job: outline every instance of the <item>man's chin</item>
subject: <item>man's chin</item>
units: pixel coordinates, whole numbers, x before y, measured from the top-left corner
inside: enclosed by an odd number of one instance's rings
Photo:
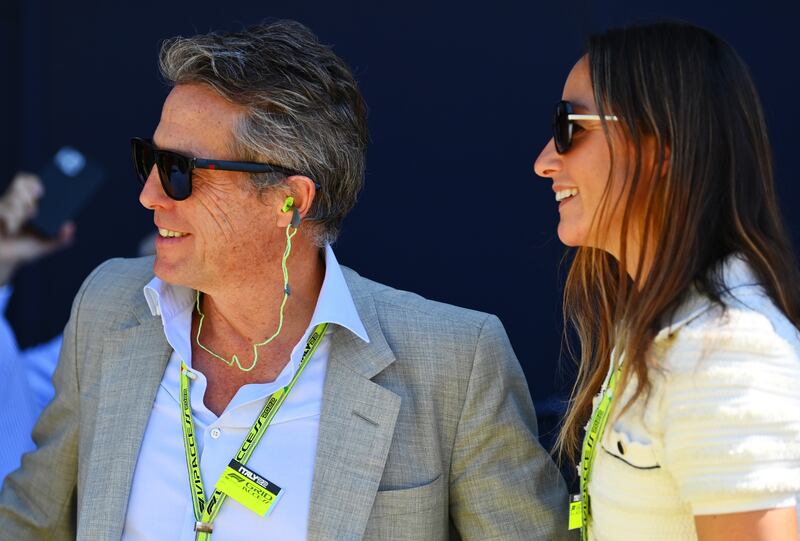
[[[154,275],[164,282],[175,285],[185,285],[188,287],[189,278],[183,270],[184,265],[177,264],[173,262],[169,262],[163,257],[156,254],[153,267],[153,271]]]

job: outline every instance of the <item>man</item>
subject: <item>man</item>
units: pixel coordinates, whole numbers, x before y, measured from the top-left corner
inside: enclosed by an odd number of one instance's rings
[[[535,417],[523,375],[497,318],[437,303],[366,280],[338,264],[330,247],[362,184],[367,136],[364,104],[347,66],[299,23],[279,22],[241,32],[172,39],[161,48],[161,70],[173,86],[152,141],[133,140],[134,163],[144,183],[140,203],[152,210],[159,233],[155,259],[111,260],[92,273],[76,297],[55,379],[58,394],[33,433],[40,450],[24,458],[22,469],[10,476],[0,499],[0,539],[210,539],[217,541],[268,537],[282,539],[553,539],[566,535],[566,494],[558,472],[536,440]]]

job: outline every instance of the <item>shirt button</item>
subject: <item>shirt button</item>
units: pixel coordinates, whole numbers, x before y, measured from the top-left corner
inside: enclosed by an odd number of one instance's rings
[[[221,434],[221,430],[220,429],[215,427],[216,428],[211,429],[210,434],[213,439],[217,439],[219,438]]]

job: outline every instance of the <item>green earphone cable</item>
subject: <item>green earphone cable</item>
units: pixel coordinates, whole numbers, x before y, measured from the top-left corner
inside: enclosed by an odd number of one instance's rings
[[[244,368],[241,364],[236,354],[229,360],[215,353],[200,343],[200,336],[204,319],[204,315],[200,307],[200,291],[197,289],[196,300],[196,308],[200,318],[196,338],[197,345],[209,354],[218,359],[224,362],[229,366],[236,364],[239,369],[244,372],[249,372],[255,367],[258,361],[258,348],[269,343],[279,335],[282,329],[284,318],[284,308],[290,293],[288,278],[287,260],[291,252],[291,239],[297,232],[297,228],[292,228],[292,224],[289,224],[286,229],[286,248],[282,258],[282,267],[284,282],[284,292],[279,312],[279,320],[278,327],[274,334],[262,342],[253,345],[253,349],[254,357],[252,365],[248,368]]]

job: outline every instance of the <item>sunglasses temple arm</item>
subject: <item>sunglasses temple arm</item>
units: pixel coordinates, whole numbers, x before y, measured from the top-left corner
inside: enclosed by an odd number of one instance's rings
[[[601,120],[600,115],[584,114],[570,114],[566,116],[568,120]],[[605,121],[618,121],[618,117],[614,115],[605,115]]]
[[[191,165],[195,168],[218,170],[223,170],[254,173],[269,173],[274,172],[290,176],[302,174],[279,166],[267,164],[218,160],[211,160],[199,158],[194,158]],[[321,189],[321,183],[314,181],[316,189]]]
[[[299,173],[281,167],[268,164],[264,164],[245,162],[218,160],[212,160],[200,158],[194,158],[192,163],[193,167],[203,169],[235,171],[241,172],[258,173],[265,173],[276,172],[290,175],[294,175]]]

